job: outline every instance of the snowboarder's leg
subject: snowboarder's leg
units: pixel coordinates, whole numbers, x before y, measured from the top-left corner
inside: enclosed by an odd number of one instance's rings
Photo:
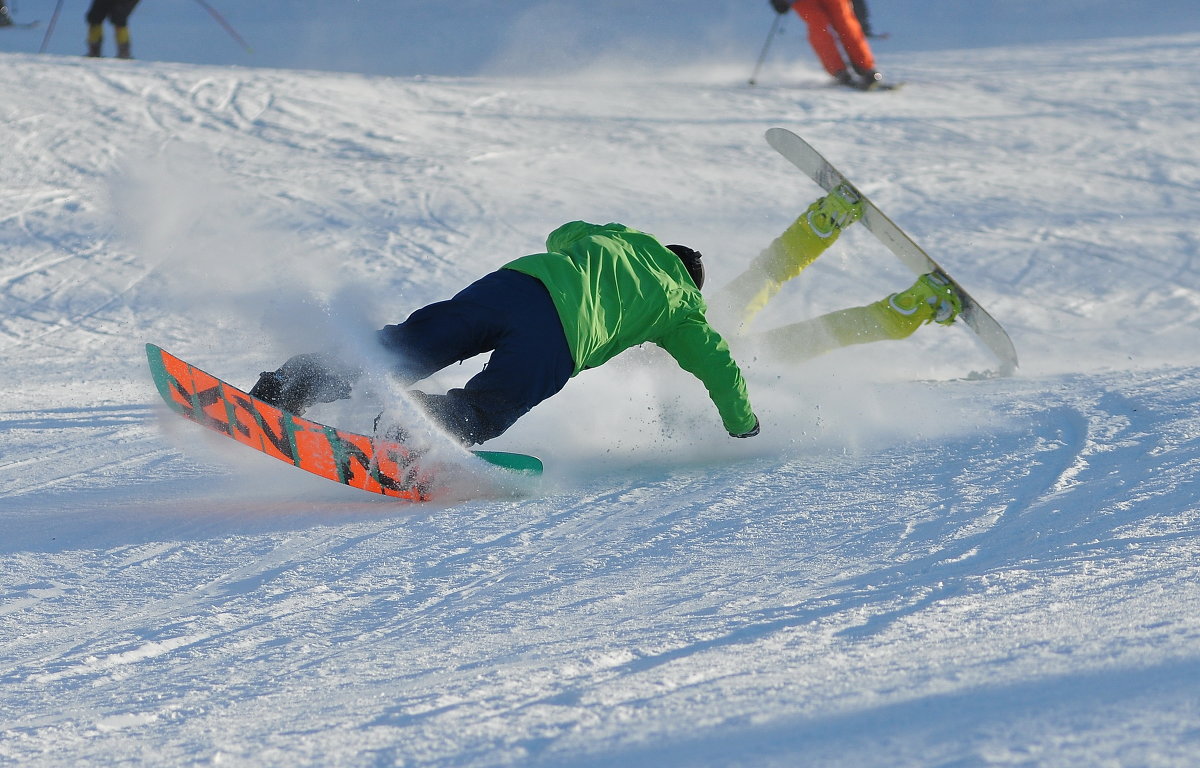
[[[474,305],[453,300],[431,304],[416,311],[403,323],[386,327],[379,331],[378,339],[386,354],[391,371],[406,385],[424,378],[449,365],[493,349],[494,334],[483,313]],[[362,370],[349,364],[332,352],[295,355],[275,371],[263,372],[251,391],[251,395],[296,415],[302,415],[310,406],[350,397],[354,383],[362,374]]]
[[[835,241],[842,230],[862,216],[862,208],[857,195],[848,187],[842,186],[812,203],[804,213],[754,260],[745,271],[719,292],[712,300],[714,319],[720,324],[744,328],[778,291],[786,281],[795,277]]]
[[[452,389],[442,395],[413,391],[409,393],[429,416],[465,445],[479,444],[500,435],[538,404],[561,390],[571,376],[574,366],[566,340],[559,323],[556,340],[551,337],[526,339],[506,338],[505,343],[493,352],[485,369],[469,380],[463,388]]]
[[[455,298],[432,304],[413,312],[403,323],[386,326],[378,332],[379,341],[385,353],[388,369],[405,386],[421,380],[453,364],[490,351],[495,347],[497,330],[485,311],[475,304]]]
[[[532,407],[560,390],[574,373],[574,361],[554,303],[542,282],[522,273],[502,269],[480,279],[449,300],[432,304],[413,313],[405,322],[380,329],[378,337],[390,370],[406,385],[419,381],[450,365],[490,351],[492,355],[483,370],[464,385],[441,396],[413,391],[412,396],[428,414],[466,445],[483,442],[502,433]],[[296,355],[276,371],[264,372],[249,394],[297,415],[316,403],[346,398],[362,372],[332,354]]]
[[[384,351],[391,371],[406,385],[424,378],[454,363],[491,350],[494,346],[495,332],[485,312],[473,304],[452,299],[430,305],[416,311],[403,323],[384,327],[378,333],[378,340]],[[276,371],[263,372],[249,394],[296,415],[301,415],[314,404],[331,402],[349,397],[354,384],[363,371],[339,358],[335,352],[295,355]]]
[[[814,319],[786,326],[755,336],[754,340],[774,358],[796,362],[805,360],[843,346],[907,338],[922,325],[930,322],[951,325],[962,308],[961,299],[948,280],[938,273],[922,275],[910,288],[868,305],[836,311]]]
[[[574,372],[574,361],[555,306],[543,284],[534,278],[511,270],[501,270],[486,278],[488,284],[471,286],[466,300],[479,309],[495,331],[487,345],[493,351],[484,369],[469,380],[463,388],[453,389],[442,395],[411,392],[414,398],[430,416],[464,444],[477,444],[498,436],[536,405],[561,390]]]

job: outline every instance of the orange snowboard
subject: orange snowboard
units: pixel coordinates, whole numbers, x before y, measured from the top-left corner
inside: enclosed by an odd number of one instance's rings
[[[429,501],[438,489],[432,471],[421,467],[418,453],[400,444],[340,430],[298,417],[266,403],[193,366],[152,344],[146,344],[150,370],[160,394],[171,409],[188,419],[228,436],[254,449],[309,472],[345,485],[414,502]],[[533,474],[541,473],[541,462],[534,457],[496,452],[475,452],[479,458],[508,469]]]

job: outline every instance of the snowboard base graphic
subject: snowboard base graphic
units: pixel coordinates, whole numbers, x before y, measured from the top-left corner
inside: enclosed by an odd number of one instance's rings
[[[446,478],[439,478],[439,467],[424,465],[420,453],[402,444],[342,430],[298,417],[260,400],[151,344],[145,345],[150,369],[160,395],[172,410],[187,419],[229,437],[256,450],[311,473],[348,486],[413,502],[436,500]],[[536,476],[542,472],[541,460],[522,454],[479,450],[473,454],[484,462],[507,470]]]

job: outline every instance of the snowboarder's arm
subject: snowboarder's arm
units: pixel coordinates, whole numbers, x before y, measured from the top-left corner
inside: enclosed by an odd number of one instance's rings
[[[734,437],[745,437],[757,434],[758,422],[749,402],[746,385],[739,368],[730,353],[727,342],[698,314],[686,320],[656,342],[668,352],[682,368],[700,379],[718,410],[725,428]]]

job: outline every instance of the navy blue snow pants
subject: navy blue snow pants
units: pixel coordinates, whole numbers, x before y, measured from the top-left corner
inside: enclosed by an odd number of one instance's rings
[[[435,303],[413,312],[402,324],[385,326],[378,332],[381,345],[393,356],[391,369],[406,386],[453,364],[486,352],[492,353],[484,369],[459,389],[452,389],[442,396],[411,392],[426,412],[466,445],[478,444],[501,434],[534,406],[561,390],[574,372],[574,363],[559,315],[545,286],[537,279],[514,270],[502,269],[480,278],[447,301]]]
[[[107,17],[115,27],[124,27],[128,25],[128,19],[137,4],[138,0],[93,0],[86,15],[86,21],[91,25],[101,24]]]

